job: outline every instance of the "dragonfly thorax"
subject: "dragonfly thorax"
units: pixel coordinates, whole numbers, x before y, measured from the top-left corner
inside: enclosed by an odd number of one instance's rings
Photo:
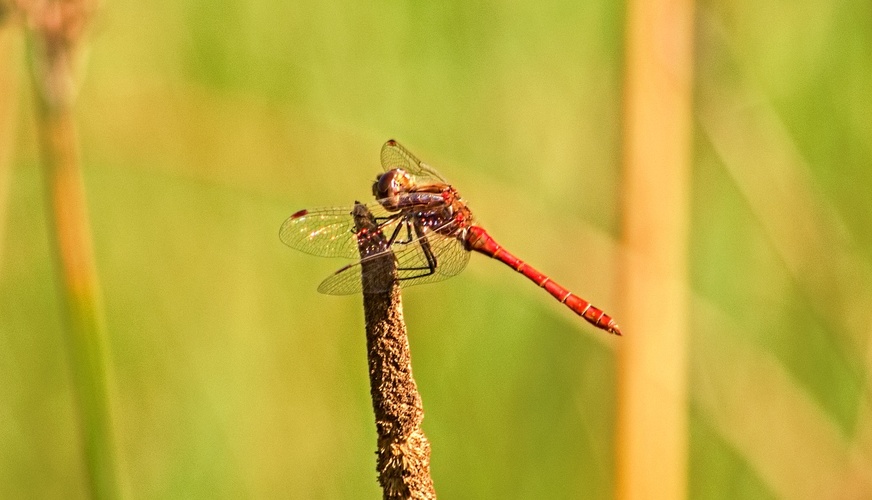
[[[453,204],[457,194],[448,184],[427,181],[423,183],[421,178],[415,176],[403,169],[396,168],[379,175],[373,185],[373,194],[382,206],[386,209],[393,212],[401,210],[426,208],[431,209]]]

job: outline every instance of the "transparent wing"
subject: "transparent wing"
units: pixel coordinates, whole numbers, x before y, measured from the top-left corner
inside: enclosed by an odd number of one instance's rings
[[[446,236],[433,232],[427,232],[423,237],[408,244],[400,251],[395,251],[400,284],[405,287],[440,281],[455,276],[464,270],[470,258],[470,252],[465,249],[462,242],[455,237]],[[430,245],[430,251],[436,260],[435,273],[426,267],[428,263],[423,247],[425,243]]]
[[[420,160],[404,147],[394,140],[390,138],[383,146],[381,152],[381,159],[382,167],[386,172],[396,168],[401,168],[406,171],[417,177],[419,182],[429,182],[447,183],[447,180],[443,177],[433,168]]]
[[[459,274],[465,267],[470,257],[470,252],[465,249],[461,241],[455,237],[440,234],[428,228],[424,228],[423,236],[415,238],[407,242],[395,242],[390,247],[374,253],[355,263],[345,266],[323,281],[317,290],[322,293],[334,295],[343,295],[361,293],[377,293],[386,291],[390,283],[385,284],[382,288],[363,290],[361,275],[362,264],[371,260],[381,258],[387,253],[393,253],[399,284],[404,287],[440,281]]]
[[[358,239],[352,214],[352,207],[334,207],[309,210],[301,210],[285,220],[280,229],[279,236],[282,242],[294,249],[317,256],[359,259]],[[398,221],[399,214],[386,211],[378,201],[364,204],[381,225],[382,232],[391,235]]]
[[[279,232],[280,240],[290,247],[314,255],[328,257],[342,257],[356,260],[360,258],[354,220],[352,216],[352,207],[330,207],[310,210],[301,210],[284,221]],[[419,184],[436,183],[445,183],[444,178],[430,166],[425,164],[394,140],[389,140],[384,145],[381,152],[381,160],[385,171],[397,168],[402,168],[414,176]],[[382,233],[389,237],[393,232],[398,214],[386,211],[378,200],[364,204],[381,225]]]

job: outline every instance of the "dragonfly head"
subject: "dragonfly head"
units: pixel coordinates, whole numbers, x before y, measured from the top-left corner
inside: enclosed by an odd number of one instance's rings
[[[372,188],[373,194],[377,200],[390,200],[410,191],[413,185],[413,180],[411,175],[402,169],[394,169],[379,175],[374,183]]]

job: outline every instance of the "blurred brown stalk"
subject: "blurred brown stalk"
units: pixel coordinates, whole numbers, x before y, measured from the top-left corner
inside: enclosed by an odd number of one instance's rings
[[[0,151],[0,242],[1,244],[5,236],[6,214],[9,192],[9,186],[11,174],[10,170],[12,145],[14,140],[17,108],[18,86],[18,73],[15,69],[15,63],[19,62],[13,55],[17,47],[13,39],[14,31],[8,28],[8,6],[4,1],[0,0],[0,97]],[[4,246],[0,244],[0,253]]]
[[[686,293],[687,271],[688,192],[690,155],[694,8],[692,0],[674,1],[654,1],[630,0],[627,11],[623,143],[623,199],[621,287],[624,298],[620,314],[627,339],[619,347],[619,400],[617,431],[617,498],[685,498],[687,494],[687,300]]]
[[[120,494],[117,477],[107,384],[107,366],[105,340],[101,320],[98,282],[95,268],[75,127],[72,110],[76,95],[77,74],[76,67],[80,60],[85,29],[96,7],[93,2],[70,0],[31,1],[17,0],[16,4],[26,24],[28,49],[38,110],[37,125],[43,154],[50,223],[55,254],[62,280],[62,292],[66,302],[69,333],[67,345],[81,421],[87,467],[92,496],[96,498],[118,498]]]

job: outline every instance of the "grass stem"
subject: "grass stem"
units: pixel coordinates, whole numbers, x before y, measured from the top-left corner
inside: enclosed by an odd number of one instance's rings
[[[28,28],[28,49],[38,109],[37,125],[43,155],[49,222],[66,310],[68,331],[67,346],[81,422],[85,457],[92,497],[100,499],[120,498],[110,411],[107,376],[106,344],[100,309],[99,288],[93,253],[73,112],[77,79],[76,69],[82,48],[82,35],[95,5],[85,1],[66,1],[30,2],[18,1]]]

